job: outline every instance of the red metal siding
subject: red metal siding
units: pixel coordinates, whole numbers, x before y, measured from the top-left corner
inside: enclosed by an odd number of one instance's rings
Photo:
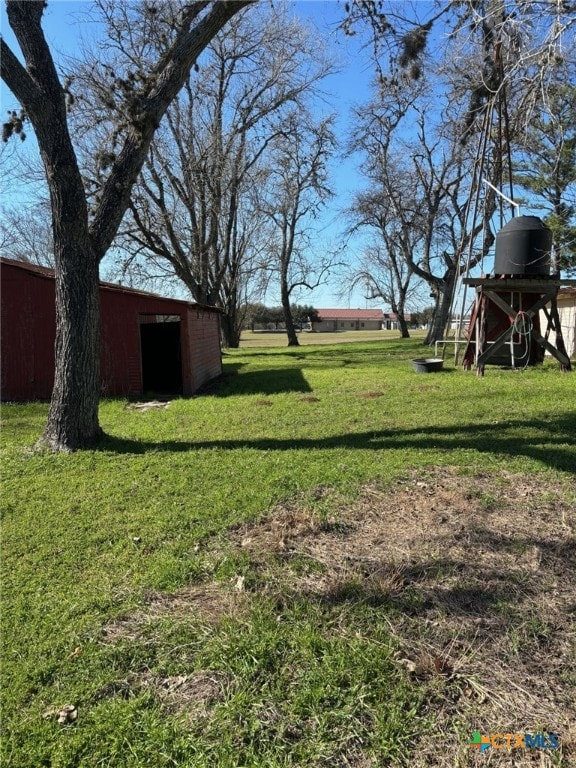
[[[126,395],[139,395],[142,391],[142,375],[140,337],[140,321],[148,315],[178,315],[183,321],[187,308],[185,303],[102,287],[100,292],[101,308],[101,377],[103,394]],[[183,354],[183,394],[191,394],[186,384],[190,376],[187,370],[187,361]],[[187,331],[184,321],[180,332],[184,341]]]
[[[189,333],[189,342],[188,346],[191,362],[190,368],[192,375],[192,391],[196,391],[207,382],[223,373],[222,372],[219,319],[214,323],[214,312],[201,308],[190,307],[188,311]]]
[[[218,311],[179,301],[103,284],[100,289],[101,313],[101,383],[103,396],[134,396],[142,393],[140,323],[151,315],[171,315],[181,317],[182,385],[183,394],[188,397],[210,379],[222,372]],[[21,400],[48,399],[51,395],[54,373],[55,314],[54,303],[54,281],[47,270],[37,270],[27,265],[2,260],[1,284],[2,296],[1,386],[3,400]]]
[[[29,400],[49,398],[52,390],[54,371],[55,312],[54,279],[40,275],[33,275],[18,268],[2,264],[1,276],[1,391],[3,400]]]

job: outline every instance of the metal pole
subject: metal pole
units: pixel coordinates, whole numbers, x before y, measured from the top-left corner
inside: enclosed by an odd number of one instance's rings
[[[486,179],[483,179],[483,182],[509,203],[516,208],[516,215],[520,215],[520,205],[510,198],[504,194]]]

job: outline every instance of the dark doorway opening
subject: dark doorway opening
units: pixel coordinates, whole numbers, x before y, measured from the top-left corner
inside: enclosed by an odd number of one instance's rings
[[[174,395],[183,393],[182,380],[181,328],[180,319],[176,320],[171,316],[154,316],[142,320],[140,327],[143,393],[150,392],[165,395]]]

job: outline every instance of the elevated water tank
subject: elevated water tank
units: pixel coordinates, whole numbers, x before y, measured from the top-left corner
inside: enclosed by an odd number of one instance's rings
[[[550,255],[552,244],[552,232],[537,216],[519,216],[510,220],[498,233],[496,237],[494,270],[497,275],[528,276],[549,276],[550,270]]]

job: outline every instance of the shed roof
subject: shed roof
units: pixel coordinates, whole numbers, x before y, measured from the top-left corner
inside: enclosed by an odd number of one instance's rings
[[[215,311],[222,312],[220,308],[180,299],[162,296],[162,295],[137,289],[131,288],[117,284],[103,281],[99,281],[100,287],[105,290],[136,296],[159,298],[186,306]],[[39,277],[51,280],[55,278],[54,270],[50,268],[30,263],[15,260],[4,257],[0,257],[0,264],[12,266]]]

